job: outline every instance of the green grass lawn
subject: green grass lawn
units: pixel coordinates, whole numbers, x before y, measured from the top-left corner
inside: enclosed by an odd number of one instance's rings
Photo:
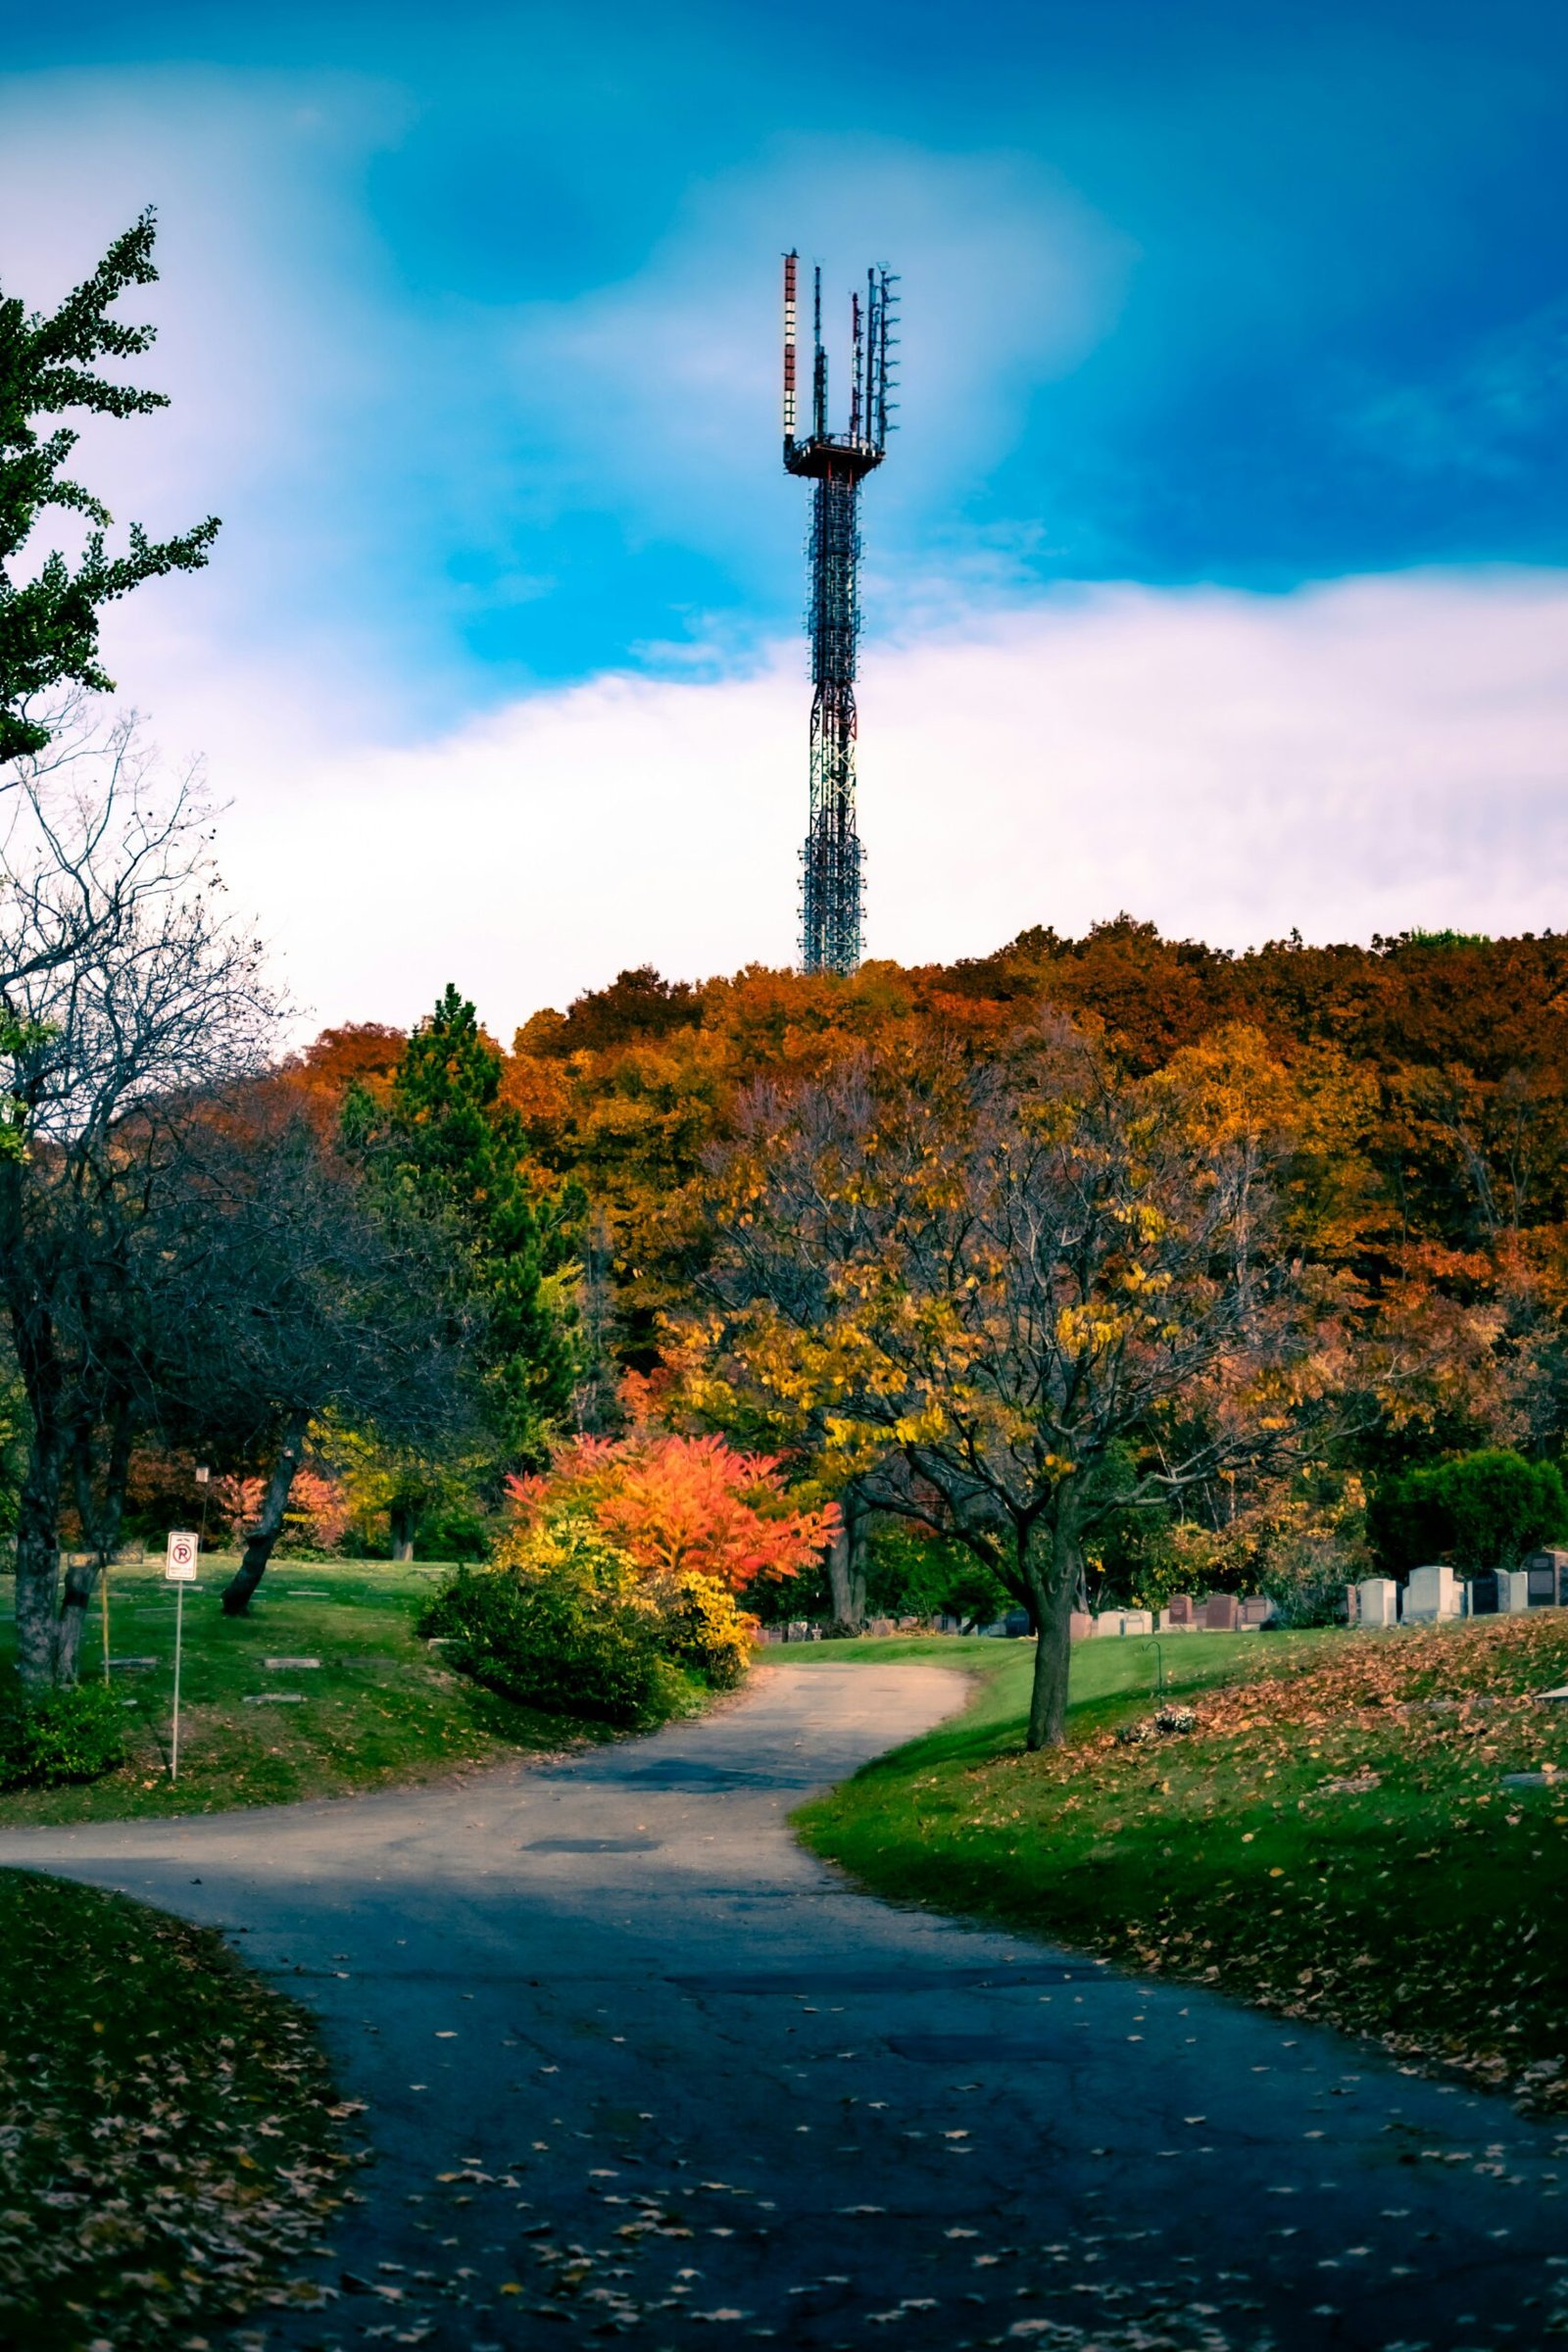
[[[223,1619],[217,1596],[235,1563],[213,1554],[203,1560],[200,1584],[185,1588],[179,1780],[170,1784],[169,1762],[175,1594],[157,1569],[115,1568],[110,1575],[111,1652],[116,1659],[153,1658],[154,1666],[112,1675],[124,1705],[129,1760],[95,1784],[0,1792],[0,1826],[219,1810],[415,1783],[523,1752],[558,1749],[581,1737],[606,1737],[603,1729],[516,1706],[441,1666],[441,1654],[413,1632],[417,1606],[447,1572],[439,1566],[275,1562],[246,1619]],[[80,1664],[84,1681],[102,1673],[101,1625],[94,1609]],[[10,1660],[14,1640],[11,1587],[0,1584],[0,1660]],[[267,1657],[317,1657],[317,1670],[270,1670]]]
[[[288,2297],[290,2271],[336,2209],[347,2162],[341,2134],[355,2108],[337,2103],[307,2019],[242,1968],[217,1936],[115,1895],[13,1871],[0,1871],[0,1939],[6,1982],[0,2066],[0,2339],[19,2352],[82,2352],[109,2345],[136,2352],[192,2341],[192,2324],[236,2318],[269,2290]]]
[[[929,1654],[975,1667],[983,1686],[971,1711],[862,1772],[796,1817],[805,1840],[879,1892],[1061,1938],[1136,1967],[1207,1983],[1287,2013],[1373,2034],[1408,2063],[1451,2067],[1545,2108],[1568,2109],[1568,1786],[1507,1787],[1506,1775],[1568,1768],[1568,1704],[1540,1705],[1533,1693],[1568,1682],[1568,1618],[1557,1614],[1391,1635],[1181,1636],[1162,1642],[1167,1682],[1198,1717],[1192,1733],[1122,1744],[1116,1731],[1152,1716],[1152,1643],[1139,1640],[1082,1644],[1075,1654],[1069,1744],[1032,1758],[1021,1749],[1030,1645],[931,1641],[826,1643],[788,1653],[793,1659]]]

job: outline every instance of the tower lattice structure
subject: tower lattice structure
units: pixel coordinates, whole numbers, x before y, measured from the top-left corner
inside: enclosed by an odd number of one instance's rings
[[[857,828],[856,768],[860,483],[884,459],[891,413],[894,279],[886,270],[868,270],[864,296],[851,297],[852,360],[849,432],[836,435],[827,427],[827,359],[821,333],[821,269],[814,270],[811,425],[806,438],[797,438],[797,334],[798,256],[791,251],[784,263],[784,467],[813,484],[808,543],[809,590],[807,619],[811,655],[809,818],[802,861],[802,962],[806,972],[853,972],[860,961],[863,853]]]

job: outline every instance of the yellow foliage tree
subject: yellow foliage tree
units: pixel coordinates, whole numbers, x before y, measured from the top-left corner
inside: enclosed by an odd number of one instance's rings
[[[1022,1030],[981,1059],[938,1038],[867,1052],[803,1087],[757,1090],[737,1113],[737,1140],[710,1185],[710,1306],[669,1326],[691,1403],[719,1423],[766,1429],[870,1501],[964,1542],[1027,1606],[1039,1635],[1028,1742],[1037,1747],[1064,1737],[1071,1614],[1086,1536],[1102,1518],[1296,1448],[1337,1368],[1346,1289],[1307,1255],[1304,1236],[1321,1207],[1303,1153],[1313,1132],[1314,1104],[1250,1030],[1210,1043],[1152,1077],[1128,1077],[1093,1036],[1053,1020]]]

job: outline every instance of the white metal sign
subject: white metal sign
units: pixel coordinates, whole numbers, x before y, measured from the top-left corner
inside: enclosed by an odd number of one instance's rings
[[[166,1572],[166,1581],[180,1583],[197,1581],[198,1536],[194,1532],[176,1531],[171,1533],[168,1542]]]
[[[178,1757],[183,1585],[197,1580],[200,1544],[197,1534],[187,1531],[172,1531],[168,1541],[165,1579],[176,1584],[176,1611],[172,1736],[170,1769],[172,1782],[177,1780]]]

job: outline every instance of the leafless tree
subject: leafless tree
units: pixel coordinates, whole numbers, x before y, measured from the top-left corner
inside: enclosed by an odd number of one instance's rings
[[[0,1291],[32,1423],[17,1533],[17,1622],[21,1673],[33,1688],[71,1679],[98,1563],[60,1576],[59,1518],[69,1481],[105,1556],[114,1535],[131,1435],[147,1404],[151,1333],[170,1312],[172,1259],[153,1242],[180,1161],[179,1105],[255,1072],[273,1038],[278,1008],[263,976],[261,945],[227,920],[212,857],[211,822],[193,776],[165,785],[132,720],[114,720],[95,735],[85,712],[52,746],[49,766],[17,762],[0,850]]]

